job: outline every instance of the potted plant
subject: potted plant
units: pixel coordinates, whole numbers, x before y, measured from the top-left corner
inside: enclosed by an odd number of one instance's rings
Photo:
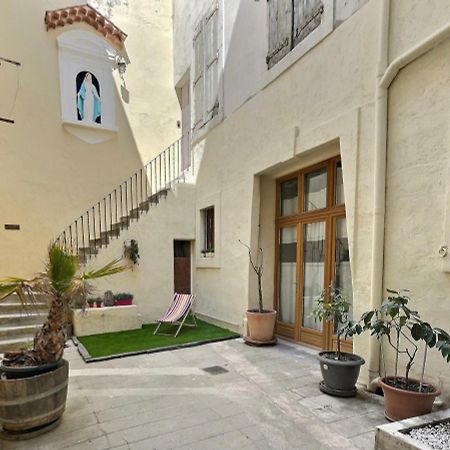
[[[201,251],[202,256],[205,257],[214,257],[214,248],[212,247]]]
[[[66,326],[72,301],[81,297],[86,301],[86,295],[90,289],[88,281],[122,272],[129,267],[120,264],[119,260],[115,260],[96,270],[88,271],[81,271],[77,258],[53,243],[49,248],[48,260],[44,271],[29,279],[13,277],[0,280],[0,301],[15,292],[23,304],[33,303],[36,294],[45,295],[50,299],[50,308],[47,319],[35,335],[32,348],[19,351],[5,353],[1,369],[8,379],[0,378],[0,421],[4,433],[13,433],[22,432],[27,438],[26,431],[39,429],[43,431],[53,426],[59,419],[64,411],[67,393],[68,373],[68,362],[62,358],[67,337]]]
[[[263,259],[263,251],[260,247],[254,260],[251,250],[249,246],[239,241],[243,245],[248,249],[248,255],[251,266],[257,277],[258,289],[258,308],[247,310],[246,315],[249,333],[249,336],[245,338],[246,342],[257,345],[273,344],[277,341],[274,336],[277,312],[271,309],[265,309],[263,303],[262,282],[262,278],[264,270]]]
[[[323,378],[319,386],[320,390],[328,394],[343,397],[348,397],[356,395],[357,391],[356,384],[360,372],[360,368],[365,362],[363,358],[355,354],[341,351],[341,341],[343,337],[346,338],[362,332],[364,328],[359,324],[354,324],[348,317],[351,304],[338,288],[332,286],[323,290],[319,296],[315,299],[315,305],[313,312],[316,321],[333,322],[336,333],[337,347],[336,351],[323,351],[319,353],[318,357]]]
[[[88,298],[87,300],[87,304],[89,308],[94,308],[94,306],[96,303],[96,299],[94,298]]]
[[[114,302],[115,306],[127,306],[132,305],[133,299],[133,295],[130,293],[120,293],[115,295],[114,296]]]
[[[382,377],[379,382],[385,396],[385,415],[390,420],[395,421],[429,413],[431,412],[435,398],[441,394],[440,390],[432,384],[424,381],[424,374],[428,348],[436,347],[448,362],[450,358],[450,335],[440,328],[434,328],[428,323],[421,320],[418,312],[410,309],[408,305],[410,299],[408,290],[399,291],[387,289],[389,296],[380,308],[364,313],[361,320],[367,330],[380,341],[384,338],[395,353],[394,375]],[[416,342],[423,341],[425,346],[420,379],[410,377],[410,371],[415,362],[418,350]],[[401,355],[406,359],[404,375],[399,375],[399,365]]]
[[[101,298],[99,297],[97,297],[95,301],[96,306],[97,308],[101,308],[103,306],[103,302]]]
[[[139,264],[138,260],[140,259],[139,248],[138,243],[135,239],[131,239],[124,242],[124,256],[134,263],[135,264]]]

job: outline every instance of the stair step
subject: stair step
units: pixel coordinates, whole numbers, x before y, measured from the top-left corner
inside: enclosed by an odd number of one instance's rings
[[[120,230],[115,229],[113,230],[106,231],[101,233],[101,236],[103,240],[107,239],[107,241],[106,245],[108,244],[110,239],[119,237],[120,233]]]
[[[28,336],[23,336],[19,338],[0,340],[0,352],[3,353],[7,351],[19,350],[23,348],[29,348],[33,341],[34,335]]]
[[[4,339],[12,339],[21,337],[26,336],[33,336],[41,328],[42,324],[37,324],[33,325],[11,326],[4,326],[0,327],[0,343]]]
[[[45,320],[48,314],[49,313],[40,312],[38,313],[26,313],[4,314],[0,314],[0,326],[6,326],[11,325],[9,326],[28,325],[37,325],[42,324]]]
[[[159,196],[158,194],[154,194],[148,198],[149,203],[154,204],[158,204],[159,202]]]
[[[102,247],[108,245],[109,241],[109,240],[108,236],[104,235],[106,236],[100,236],[99,238],[91,239],[89,242],[92,247]]]
[[[17,304],[21,305],[21,302],[17,294],[15,293],[12,294],[0,301],[0,306],[2,305]],[[33,296],[35,297],[36,303],[46,303],[46,301],[48,297],[44,294],[39,294],[37,293]]]
[[[88,260],[88,256],[84,254],[79,254],[75,256],[77,257],[78,263],[82,265],[86,264]]]
[[[139,210],[142,211],[148,211],[150,208],[150,204],[149,200],[147,200],[145,201],[140,203],[139,206]]]
[[[26,314],[27,313],[44,312],[48,312],[49,308],[48,304],[44,302],[38,302],[24,306],[18,301],[10,302],[6,303],[0,302],[0,314],[5,314],[12,313],[10,314],[18,313],[16,314],[22,313]]]
[[[94,247],[95,246],[91,246],[89,247],[79,247],[78,251],[80,255],[96,255],[98,252],[98,248]]]
[[[140,215],[140,213],[139,208],[135,208],[130,211],[129,216],[132,219],[139,219]]]

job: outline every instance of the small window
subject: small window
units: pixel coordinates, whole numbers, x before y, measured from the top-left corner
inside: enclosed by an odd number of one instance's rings
[[[209,256],[214,253],[215,249],[215,220],[214,207],[212,206],[201,210],[201,216],[203,227],[203,248],[201,252],[203,256]]]

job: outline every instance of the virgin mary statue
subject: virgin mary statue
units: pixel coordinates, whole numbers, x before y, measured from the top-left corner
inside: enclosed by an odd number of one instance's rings
[[[92,81],[92,73],[87,72],[77,94],[77,106],[80,119],[86,122],[96,122],[101,115],[101,101],[99,93]]]

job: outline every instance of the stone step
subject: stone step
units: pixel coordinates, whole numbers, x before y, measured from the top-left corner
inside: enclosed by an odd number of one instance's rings
[[[0,314],[0,326],[9,326],[32,325],[38,325],[42,324],[45,320],[48,314],[43,312],[37,313],[24,313],[4,314]]]
[[[131,220],[129,216],[128,215],[120,218],[120,224],[122,229],[128,229],[129,225],[130,227]]]
[[[78,251],[79,251],[79,255],[84,255],[89,256],[98,254],[98,248],[96,248],[93,246],[89,247],[80,247]]]
[[[139,209],[141,212],[145,212],[149,211],[150,205],[150,201],[148,200],[145,201],[140,203],[139,205]]]
[[[34,336],[35,334],[40,328],[42,324],[37,324],[33,325],[13,326],[0,326],[0,342],[6,340],[31,336]]]
[[[139,208],[135,208],[130,211],[129,216],[130,218],[135,220],[139,219],[140,215],[140,213]]]
[[[113,228],[107,231],[103,232],[101,232],[102,239],[116,238],[119,237],[120,233],[120,227],[118,228]]]
[[[153,195],[149,197],[148,202],[151,204],[158,204],[159,202],[159,195],[157,194],[153,194]]]
[[[28,305],[24,307],[19,301],[9,301],[8,303],[0,302],[0,314],[14,314],[14,313],[18,314],[22,313],[26,314],[27,312],[31,313],[40,312],[48,312],[50,306],[45,302],[38,302]]]
[[[10,351],[19,350],[23,348],[28,348],[32,345],[34,334],[29,336],[23,336],[19,338],[7,339],[0,341],[0,353],[5,353],[3,352]]]
[[[20,300],[16,293],[14,293],[0,301],[0,305],[11,304],[21,304]],[[47,298],[48,297],[44,294],[35,294],[35,299],[37,303],[45,303]]]
[[[109,241],[109,240],[108,236],[105,235],[98,238],[92,239],[89,242],[90,246],[96,248],[106,246],[108,245]]]

